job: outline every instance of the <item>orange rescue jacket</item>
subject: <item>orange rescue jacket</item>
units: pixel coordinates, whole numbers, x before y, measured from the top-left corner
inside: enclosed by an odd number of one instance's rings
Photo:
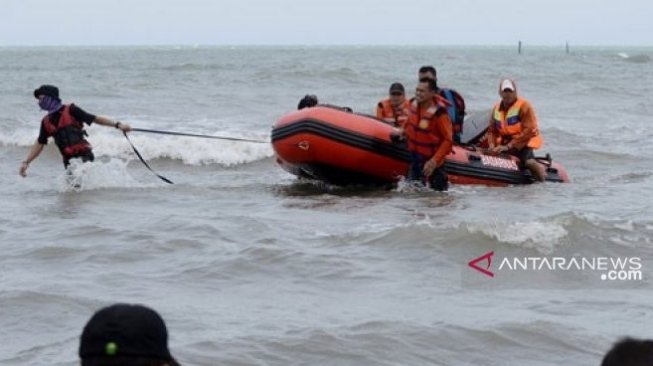
[[[500,145],[511,142],[515,148],[520,149],[526,146],[536,149],[541,148],[543,141],[538,130],[538,124],[537,119],[530,103],[523,98],[519,97],[508,109],[503,109],[500,101],[494,107],[490,129],[490,132],[496,144]]]
[[[417,102],[413,101],[410,106],[408,120],[404,129],[408,144],[408,150],[417,153],[427,159],[434,159],[439,168],[444,163],[445,157],[451,150],[453,144],[452,131],[452,125],[448,115],[445,101],[439,95],[436,99],[437,102],[426,108],[419,107]]]
[[[400,127],[404,125],[408,118],[406,110],[410,108],[410,100],[405,100],[399,110],[395,109],[392,104],[390,98],[386,98],[378,103],[376,110],[376,117],[387,121],[389,119],[393,120],[396,127]]]

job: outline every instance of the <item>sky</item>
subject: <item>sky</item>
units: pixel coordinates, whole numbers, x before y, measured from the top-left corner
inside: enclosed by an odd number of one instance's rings
[[[519,40],[530,45],[561,45],[568,41],[572,45],[653,46],[653,0],[415,0],[408,1],[372,0],[0,0],[0,46],[83,45],[515,45]]]

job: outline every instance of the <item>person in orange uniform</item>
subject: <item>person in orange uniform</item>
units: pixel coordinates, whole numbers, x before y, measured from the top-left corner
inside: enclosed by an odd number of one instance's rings
[[[400,83],[396,82],[389,87],[389,97],[379,102],[376,109],[376,117],[383,120],[396,127],[402,127],[408,118],[407,111],[410,106],[410,101],[406,99],[404,86]]]
[[[530,170],[534,178],[538,181],[544,181],[546,176],[544,167],[535,160],[533,150],[541,147],[543,143],[542,137],[539,133],[537,119],[534,109],[526,99],[518,96],[516,84],[513,80],[505,78],[500,81],[499,88],[500,101],[496,103],[492,112],[487,133],[490,151],[497,153],[505,152],[518,157],[523,165]]]
[[[398,134],[405,137],[411,157],[407,179],[413,181],[422,181],[433,189],[439,191],[446,191],[448,187],[448,179],[445,168],[445,157],[451,151],[453,143],[452,130],[452,125],[447,112],[447,101],[437,95],[438,90],[436,80],[424,78],[418,82],[415,99],[410,105],[407,122]]]

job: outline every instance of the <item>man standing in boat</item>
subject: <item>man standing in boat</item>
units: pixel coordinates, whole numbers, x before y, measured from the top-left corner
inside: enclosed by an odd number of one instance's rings
[[[442,88],[438,87],[437,94],[448,102],[447,109],[451,123],[452,123],[453,137],[454,142],[459,143],[461,142],[461,137],[463,130],[463,125],[465,113],[465,103],[462,95],[453,89],[447,88]],[[433,79],[437,83],[437,72],[434,66],[422,66],[418,71],[418,80],[425,78]]]
[[[496,103],[490,118],[488,131],[487,133],[490,151],[497,153],[506,152],[519,158],[522,164],[531,171],[534,178],[538,181],[545,181],[546,174],[543,166],[536,161],[533,150],[541,147],[543,143],[542,137],[539,133],[537,120],[534,109],[527,100],[518,96],[515,81],[507,78],[500,81],[499,88],[500,101]]]
[[[394,82],[389,89],[389,97],[379,102],[376,109],[376,117],[383,120],[396,127],[402,127],[408,118],[406,111],[410,106],[410,101],[406,99],[404,86],[398,82]]]
[[[407,122],[398,134],[404,135],[407,141],[411,159],[406,179],[413,181],[422,181],[433,189],[439,191],[446,191],[448,187],[448,179],[445,169],[445,158],[452,148],[453,141],[452,134],[452,127],[446,107],[446,101],[437,94],[437,85],[434,79],[423,78],[419,82],[416,89],[416,96],[409,109]]]

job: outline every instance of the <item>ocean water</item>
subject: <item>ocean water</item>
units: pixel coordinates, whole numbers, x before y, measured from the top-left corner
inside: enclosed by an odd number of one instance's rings
[[[142,303],[157,309],[168,322],[171,352],[185,365],[597,365],[612,343],[622,336],[650,337],[653,320],[653,191],[652,138],[653,48],[578,48],[566,55],[563,48],[534,48],[518,56],[511,47],[94,47],[90,48],[0,48],[0,128],[1,203],[0,208],[0,365],[76,365],[80,331],[95,309],[116,302]],[[531,101],[536,109],[547,152],[567,168],[573,183],[500,188],[456,186],[446,193],[374,190],[363,187],[338,188],[297,180],[276,166],[270,144],[131,133],[130,138],[155,170],[176,183],[164,184],[143,167],[120,132],[97,125],[87,128],[98,160],[73,168],[73,178],[81,187],[71,189],[54,144],[50,143],[23,179],[16,174],[37,135],[41,114],[31,92],[42,83],[59,85],[63,99],[94,113],[119,119],[135,127],[267,140],[274,120],[294,109],[302,95],[314,92],[322,101],[370,113],[393,81],[414,89],[417,69],[426,63],[437,66],[440,83],[462,92],[471,113],[485,111],[498,99],[497,84],[502,76],[516,77],[519,93]],[[492,255],[491,278],[468,266],[468,262],[491,251]],[[623,280],[600,279],[609,272],[599,262],[610,264],[623,258],[630,264],[613,273]],[[594,263],[594,268],[542,265],[543,260],[569,262],[574,258]],[[535,268],[509,270],[505,259],[534,262]]]

